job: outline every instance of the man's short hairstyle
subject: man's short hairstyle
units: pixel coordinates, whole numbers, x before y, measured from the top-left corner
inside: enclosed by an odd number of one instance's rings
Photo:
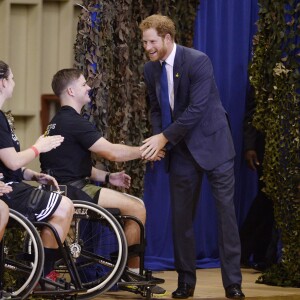
[[[168,17],[159,14],[155,14],[150,16],[143,20],[139,26],[139,27],[142,32],[148,29],[152,28],[156,30],[158,35],[159,36],[163,38],[167,35],[165,34],[170,34],[171,37],[174,42],[175,39],[176,31],[174,22]]]
[[[53,76],[52,83],[52,89],[56,96],[60,97],[60,96],[62,93],[67,87],[71,82],[77,80],[82,74],[81,70],[72,68],[68,68],[70,69],[63,69],[59,71]]]

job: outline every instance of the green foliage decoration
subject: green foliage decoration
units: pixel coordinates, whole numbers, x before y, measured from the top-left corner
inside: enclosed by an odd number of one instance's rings
[[[4,252],[8,252],[11,256],[13,256],[18,253],[16,252],[18,251],[14,249],[20,249],[20,245],[22,245],[25,238],[21,235],[21,231],[16,227],[15,228],[11,227],[13,228],[7,228],[5,232],[4,239],[9,242],[6,244],[10,246],[9,250],[4,247]],[[15,272],[11,272],[8,267],[4,272],[3,277],[3,283],[5,287],[8,286],[15,286],[17,281],[18,281],[18,274]]]
[[[266,137],[266,143],[263,167],[264,172],[262,179],[265,184],[265,192],[273,200],[275,220],[280,233],[281,240],[283,245],[281,262],[273,266],[260,276],[258,282],[274,285],[300,287],[300,201],[296,191],[300,184],[299,169],[300,165],[299,148],[300,102],[300,76],[299,72],[300,52],[300,2],[295,0],[259,0],[259,19],[257,23],[258,31],[253,41],[254,50],[253,57],[249,70],[250,74],[250,81],[255,90],[256,110],[253,120],[255,127],[263,132]]]
[[[151,135],[143,74],[143,66],[147,59],[146,59],[142,45],[141,36],[138,26],[142,19],[154,13],[160,13],[171,16],[177,26],[177,42],[187,46],[192,46],[194,22],[198,0],[170,0],[166,1],[132,0],[109,0],[105,1],[99,0],[85,0],[81,2],[83,7],[79,19],[76,41],[74,46],[75,54],[75,66],[83,71],[89,83],[93,89],[91,105],[86,106],[83,110],[83,114],[102,132],[104,137],[113,143],[123,143],[127,145],[141,145],[143,140]],[[103,168],[109,169],[111,172],[125,170],[132,178],[132,186],[128,192],[141,197],[143,193],[143,180],[145,169],[145,162],[138,160],[122,163],[113,163],[96,158],[98,164],[101,163]]]

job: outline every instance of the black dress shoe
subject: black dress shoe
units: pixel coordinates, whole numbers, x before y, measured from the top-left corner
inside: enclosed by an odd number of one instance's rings
[[[234,299],[241,299],[245,298],[245,295],[243,293],[239,284],[232,284],[225,288],[225,293],[227,298]]]
[[[183,299],[187,299],[185,298],[192,297],[194,294],[194,287],[193,287],[186,283],[182,282],[181,281],[178,285],[178,286],[177,290],[172,293],[172,298]]]

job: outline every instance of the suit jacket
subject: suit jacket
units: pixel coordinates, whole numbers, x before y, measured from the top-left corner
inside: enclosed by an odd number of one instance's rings
[[[174,100],[173,123],[162,132],[168,140],[172,147],[182,140],[184,140],[189,150],[199,165],[204,169],[211,170],[234,157],[235,153],[226,113],[221,103],[214,78],[212,65],[210,60],[206,54],[196,50],[178,45],[177,46],[173,70],[174,88]],[[150,105],[153,134],[161,133],[160,87],[160,82],[161,66],[159,61],[155,62],[149,62],[145,63],[144,74]]]

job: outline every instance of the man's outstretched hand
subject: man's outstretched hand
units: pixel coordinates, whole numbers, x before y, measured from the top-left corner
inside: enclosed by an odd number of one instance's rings
[[[146,160],[153,161],[160,160],[164,157],[165,153],[164,150],[163,150],[168,141],[163,134],[164,133],[161,133],[150,137],[143,141],[143,145],[139,148],[142,152],[142,158]]]

